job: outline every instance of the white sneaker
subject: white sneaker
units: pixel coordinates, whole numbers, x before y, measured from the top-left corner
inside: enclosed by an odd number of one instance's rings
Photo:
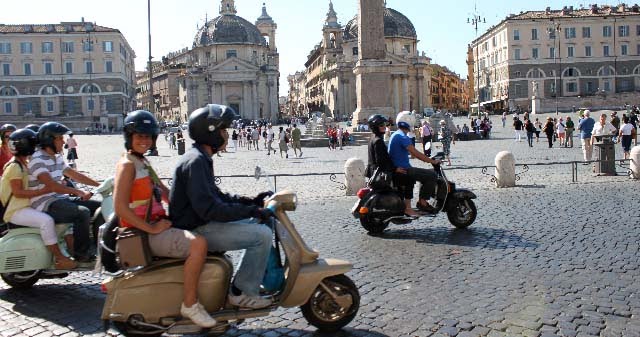
[[[187,308],[183,302],[182,304],[180,312],[182,316],[189,319],[194,323],[199,326],[205,328],[209,328],[214,327],[218,322],[208,314],[205,309],[200,303],[196,302],[193,306]]]
[[[230,294],[228,296],[228,301],[231,305],[236,306],[242,308],[255,309],[259,309],[267,307],[272,304],[272,300],[258,296],[248,296],[244,294],[237,296]]]

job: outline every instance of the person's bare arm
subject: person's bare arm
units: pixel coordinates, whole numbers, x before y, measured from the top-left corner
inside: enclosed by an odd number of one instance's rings
[[[76,181],[85,185],[93,186],[97,187],[100,184],[94,180],[75,170],[71,168],[68,168],[62,173],[66,176]]]
[[[14,179],[10,181],[11,191],[12,195],[18,198],[30,198],[39,196],[51,192],[51,189],[46,186],[44,188],[36,190],[29,190],[24,188],[23,185],[22,179]]]
[[[45,188],[48,188],[52,192],[63,194],[70,194],[78,196],[84,198],[87,193],[83,191],[63,185],[61,183],[54,181],[48,172],[38,174],[37,178],[41,183],[45,185]]]
[[[418,151],[413,145],[409,145],[407,148],[408,152],[415,157],[424,162],[429,163],[433,165],[436,165],[442,163],[438,160],[434,160],[430,158],[424,154]]]

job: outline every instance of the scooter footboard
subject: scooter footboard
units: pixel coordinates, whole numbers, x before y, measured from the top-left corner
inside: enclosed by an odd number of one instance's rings
[[[318,259],[317,261],[301,266],[300,270],[296,278],[293,282],[294,285],[291,291],[283,300],[281,304],[282,307],[297,307],[306,303],[313,292],[323,279],[328,277],[346,273],[352,269],[352,264],[346,261],[334,259]]]

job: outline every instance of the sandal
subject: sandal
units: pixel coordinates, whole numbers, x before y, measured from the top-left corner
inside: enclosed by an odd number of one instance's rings
[[[62,270],[68,270],[77,268],[78,265],[77,262],[69,258],[63,257],[65,258],[55,259],[55,269]]]

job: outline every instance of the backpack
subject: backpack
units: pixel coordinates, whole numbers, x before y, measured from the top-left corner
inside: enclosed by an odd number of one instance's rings
[[[290,140],[287,134],[286,133],[284,139],[285,143],[289,143],[290,141]]]

